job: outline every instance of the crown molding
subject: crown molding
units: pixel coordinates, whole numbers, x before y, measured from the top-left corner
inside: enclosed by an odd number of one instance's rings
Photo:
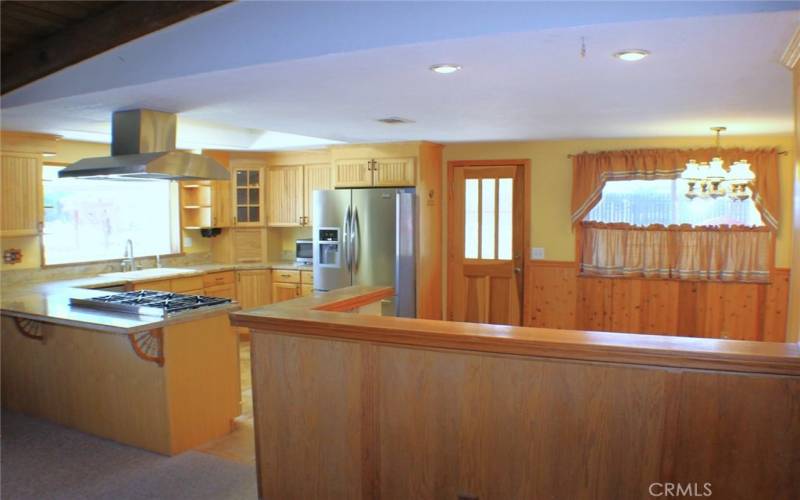
[[[800,59],[800,26],[798,26],[792,38],[788,44],[781,57],[780,62],[790,69],[794,69]]]

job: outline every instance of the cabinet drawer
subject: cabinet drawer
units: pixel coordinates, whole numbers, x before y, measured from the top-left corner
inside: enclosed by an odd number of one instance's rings
[[[183,293],[197,290],[201,290],[204,288],[202,276],[194,276],[192,277],[178,278],[171,280],[172,288],[173,292]]]
[[[293,283],[300,284],[300,271],[294,270],[282,270],[276,269],[272,271],[272,278],[273,282],[286,283]]]
[[[203,276],[203,284],[205,288],[212,287],[234,283],[234,271],[227,271],[225,272],[220,272],[210,273]]]
[[[307,271],[303,270],[305,271],[300,271],[300,282],[304,285],[313,285],[314,283],[313,276],[313,272],[311,271]]]
[[[234,284],[225,284],[221,285],[212,287],[208,287],[204,289],[204,295],[214,297],[219,297],[228,298],[233,300],[237,300],[236,293],[236,288]]]

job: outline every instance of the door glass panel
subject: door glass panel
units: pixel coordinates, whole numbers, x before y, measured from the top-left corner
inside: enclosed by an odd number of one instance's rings
[[[481,259],[494,259],[495,257],[495,192],[496,179],[481,179],[481,201],[482,207],[481,212]]]
[[[249,210],[249,222],[258,222],[259,220],[259,207],[250,207]]]
[[[237,189],[237,203],[238,205],[242,205],[247,204],[247,190],[245,189]]]
[[[246,222],[248,221],[247,214],[248,216],[247,207],[243,207],[239,206],[241,207],[237,207],[237,218],[238,222]]]
[[[479,215],[478,210],[479,202],[478,183],[478,179],[467,179],[465,187],[465,225],[464,230],[465,252],[464,257],[470,259],[478,259],[478,243],[479,239],[478,228],[478,219]]]
[[[259,183],[259,171],[257,170],[250,170],[249,173],[249,184],[253,186],[257,186]]]
[[[245,186],[247,183],[247,172],[242,170],[237,170],[236,173],[236,185],[239,186]]]
[[[259,200],[259,190],[260,189],[256,188],[254,189],[250,189],[249,192],[249,203],[253,205],[258,205],[259,203],[258,198]]]
[[[513,210],[513,179],[509,178],[499,179],[498,194],[498,237],[498,259],[505,260],[510,260],[512,257],[512,248],[513,226],[512,220]]]

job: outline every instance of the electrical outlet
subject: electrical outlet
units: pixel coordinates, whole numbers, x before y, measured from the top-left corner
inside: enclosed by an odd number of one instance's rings
[[[544,249],[543,247],[532,247],[531,250],[531,259],[534,260],[541,260],[545,258],[545,254]]]
[[[183,246],[186,248],[191,248],[193,245],[193,241],[192,237],[188,236],[185,236],[183,240]]]

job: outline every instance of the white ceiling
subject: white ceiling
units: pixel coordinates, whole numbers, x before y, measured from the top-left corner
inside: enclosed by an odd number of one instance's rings
[[[175,25],[168,34],[174,41],[146,38],[59,73],[2,98],[3,129],[50,132],[82,140],[108,140],[110,112],[142,106],[180,113],[179,146],[248,148],[261,150],[320,145],[331,141],[361,142],[427,139],[441,142],[603,137],[707,135],[711,125],[727,125],[731,134],[783,133],[793,130],[791,74],[778,60],[800,21],[800,10],[778,11],[657,19],[645,18],[572,27],[552,16],[550,25],[530,28],[508,21],[486,24],[497,32],[466,31],[425,37],[392,35],[384,38],[399,45],[379,46],[380,37],[362,39],[351,29],[344,30],[328,50],[311,50],[322,38],[318,32],[306,48],[301,30],[268,58],[241,39],[229,47],[248,53],[233,64],[228,59],[200,58],[188,48],[186,65],[181,59],[129,62],[137,55],[168,44],[173,58],[180,58],[172,45],[192,41],[182,29],[197,32],[198,26]],[[652,56],[638,63],[623,63],[610,55],[623,47],[650,49]],[[426,68],[440,62],[458,62],[465,69],[453,75],[436,75]],[[415,120],[412,124],[386,125],[374,121],[390,115]],[[115,58],[128,58],[123,68],[110,67]],[[224,6],[217,15],[242,14]],[[586,58],[580,56],[581,38],[586,41]],[[500,32],[511,24],[515,32]],[[583,21],[577,13],[569,19]]]

